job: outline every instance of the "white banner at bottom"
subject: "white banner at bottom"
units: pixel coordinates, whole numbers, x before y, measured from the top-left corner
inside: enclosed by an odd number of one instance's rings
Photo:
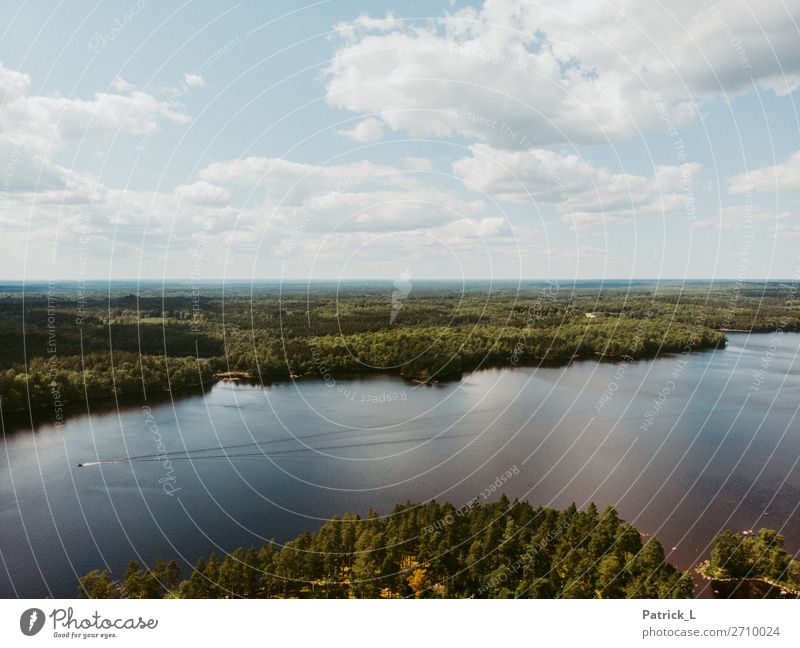
[[[541,645],[644,646],[648,645],[723,646],[800,646],[798,630],[799,603],[794,600],[700,600],[678,601],[648,600],[463,600],[69,600],[31,599],[27,600],[0,600],[0,645],[5,646],[83,645],[146,646],[186,645],[194,639],[208,645],[234,646],[241,642],[284,645],[368,646],[384,648],[434,645],[437,641],[449,646],[485,646],[505,642],[527,646]]]

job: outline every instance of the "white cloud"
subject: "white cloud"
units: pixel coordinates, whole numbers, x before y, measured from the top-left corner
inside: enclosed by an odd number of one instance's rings
[[[697,163],[678,166],[657,166],[651,176],[612,172],[608,169],[594,166],[576,155],[565,155],[542,149],[532,149],[524,151],[510,151],[493,148],[484,144],[470,146],[473,156],[454,161],[452,173],[472,189],[482,191],[507,202],[525,204],[539,201],[555,205],[565,220],[576,225],[587,225],[628,220],[637,216],[663,214],[689,209],[692,205],[692,186],[694,178],[700,167]]]
[[[282,204],[300,204],[307,199],[318,198],[330,192],[342,193],[367,190],[379,187],[390,187],[398,189],[408,189],[416,185],[417,180],[402,170],[388,165],[381,165],[366,161],[335,165],[317,165],[293,162],[282,158],[250,157],[214,163],[202,169],[199,174],[201,179],[218,185],[259,186],[266,188],[272,200]]]
[[[117,75],[112,82],[112,88],[119,92],[130,92],[136,89],[136,86],[126,81],[121,77]]]
[[[335,230],[340,232],[353,231],[367,232],[386,231],[404,231],[436,228],[443,224],[477,214],[485,206],[479,201],[466,201],[447,191],[431,187],[420,186],[410,193],[398,189],[363,192],[333,192],[307,201],[290,212],[281,212],[291,217],[286,219],[287,224],[300,219],[307,221],[307,230],[327,233]]]
[[[340,130],[336,133],[360,143],[370,143],[378,141],[383,137],[383,124],[379,119],[373,118],[368,118],[358,123],[353,129],[347,130]]]
[[[165,269],[171,276],[186,276],[193,270],[199,250],[231,249],[237,268],[262,252],[277,263],[319,249],[353,251],[361,242],[379,238],[370,254],[388,261],[398,253],[397,241],[404,240],[404,250],[415,250],[413,242],[436,241],[438,254],[451,247],[470,259],[489,241],[503,241],[512,234],[506,220],[484,215],[485,202],[466,197],[416,171],[432,168],[426,158],[406,158],[400,166],[361,161],[324,165],[293,162],[282,158],[254,157],[224,161],[205,166],[195,179],[163,191],[125,190],[107,186],[95,175],[66,167],[53,160],[70,142],[124,135],[145,135],[157,131],[163,122],[186,123],[189,119],[178,105],[144,92],[118,77],[110,90],[86,99],[32,94],[30,77],[0,66],[0,96],[6,96],[0,108],[0,169],[6,168],[0,200],[0,241],[8,267],[16,267],[18,272],[73,274],[81,248],[89,245],[92,273],[101,275],[108,271],[157,275]],[[217,277],[228,270],[209,253],[203,260],[203,273]],[[31,259],[55,259],[60,267],[32,267]],[[334,265],[348,256],[340,253],[329,257]],[[255,187],[244,206],[233,205]],[[429,252],[418,250],[419,259],[429,258]],[[297,238],[291,247],[284,244],[292,237]]]
[[[147,93],[140,91],[118,78],[111,84],[118,92],[97,92],[91,100],[68,98],[58,95],[36,95],[30,93],[31,80],[28,75],[8,69],[0,64],[0,168],[7,169],[3,187],[7,192],[51,191],[78,182],[77,173],[54,162],[53,157],[67,142],[89,138],[130,134],[143,135],[156,131],[162,121],[184,124],[190,120],[174,103],[162,101]]]
[[[269,222],[275,237],[286,235],[299,228],[305,233],[409,231],[434,228],[459,219],[476,217],[486,206],[481,200],[465,200],[451,191],[424,183],[419,175],[396,167],[364,161],[335,165],[317,165],[292,162],[284,159],[251,157],[212,164],[200,171],[201,180],[221,186],[261,186],[265,193],[259,225]]]
[[[370,30],[376,32],[386,32],[394,29],[402,25],[402,22],[393,12],[389,11],[384,18],[376,18],[372,17],[367,14],[361,14],[351,22],[342,22],[335,25],[334,29],[340,37],[346,41],[353,41],[361,30]]]
[[[206,205],[226,205],[230,200],[231,194],[228,189],[214,185],[204,181],[200,181],[187,185],[181,185],[176,188],[175,193],[179,199],[195,204]]]
[[[91,100],[66,98],[58,95],[33,95],[25,93],[7,95],[0,111],[0,123],[5,133],[14,132],[42,148],[51,148],[71,139],[83,139],[89,137],[122,134],[145,135],[157,130],[162,120],[185,125],[190,119],[173,103],[162,101],[147,93],[135,89],[122,93],[97,92]],[[0,88],[1,93],[7,88]]]
[[[461,218],[445,225],[439,231],[439,235],[451,243],[457,240],[478,239],[489,239],[494,242],[504,243],[506,238],[513,236],[512,230],[506,218],[498,217],[488,217],[480,219],[473,219]]]
[[[343,38],[327,70],[327,101],[333,106],[360,113],[375,113],[390,129],[402,129],[418,137],[458,134],[499,146],[522,148],[563,141],[594,143],[665,127],[665,120],[678,124],[696,115],[698,102],[715,95],[745,92],[755,83],[783,94],[800,86],[800,53],[793,16],[800,12],[800,1],[754,5],[744,0],[721,0],[712,4],[686,0],[664,3],[643,3],[632,0],[567,0],[556,5],[515,0],[486,0],[479,11],[471,8],[452,11],[435,23],[361,17],[351,23],[338,26]]]
[[[729,179],[729,193],[734,194],[746,193],[750,191],[765,192],[776,192],[800,189],[800,150],[789,157],[786,161],[773,166],[767,166],[739,174]]]
[[[30,85],[30,77],[23,73],[12,70],[6,67],[0,62],[0,90],[2,93],[3,103],[12,101],[28,93]]]
[[[205,87],[206,84],[205,81],[201,75],[196,73],[184,73],[184,81],[185,85],[191,88],[200,88]]]
[[[756,228],[760,231],[781,231],[785,229],[792,218],[792,214],[787,211],[777,213],[761,209],[755,209],[752,205],[746,206],[734,206],[722,207],[715,218],[707,218],[699,219],[692,225],[697,228],[717,228],[730,231],[752,230]]]

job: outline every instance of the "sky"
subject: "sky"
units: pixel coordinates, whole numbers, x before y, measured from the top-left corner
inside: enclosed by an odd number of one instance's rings
[[[412,277],[420,279],[790,279],[800,277],[800,0],[550,1],[507,0],[459,1],[187,1],[130,0],[83,3],[6,0],[0,6],[0,280],[172,279],[323,280]]]

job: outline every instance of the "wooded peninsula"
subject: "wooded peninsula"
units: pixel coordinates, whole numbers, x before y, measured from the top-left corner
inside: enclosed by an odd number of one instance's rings
[[[562,511],[501,497],[497,502],[472,504],[458,508],[449,503],[399,504],[383,518],[372,511],[363,519],[353,513],[331,519],[317,533],[306,533],[282,545],[272,541],[259,548],[237,549],[220,561],[215,554],[198,559],[185,580],[176,562],[157,561],[151,569],[141,567],[134,560],[120,579],[103,570],[94,570],[80,579],[77,596],[81,598],[602,598],[692,598],[694,587],[692,576],[667,563],[661,544],[620,519],[612,506],[600,513],[593,503],[583,512],[573,505]],[[703,567],[705,578],[741,582],[758,578],[787,595],[800,594],[800,563],[783,549],[784,537],[772,530],[762,529],[750,536],[724,531],[714,541],[711,560]]]
[[[220,561],[215,554],[198,560],[187,579],[181,580],[177,563],[157,562],[151,570],[132,562],[120,580],[114,580],[107,571],[94,571],[82,577],[77,595],[83,598],[555,598],[691,598],[693,589],[692,577],[667,563],[660,543],[654,537],[644,542],[638,530],[620,520],[612,506],[600,513],[593,504],[582,512],[573,505],[562,511],[501,498],[496,502],[459,507],[433,502],[422,505],[403,503],[382,518],[372,511],[363,519],[351,513],[328,521],[317,533],[306,533],[282,546],[272,541],[258,549],[236,550]]]
[[[366,372],[389,372],[420,383],[456,379],[464,372],[486,367],[563,364],[582,359],[633,360],[715,348],[725,344],[725,331],[800,331],[800,306],[793,283],[626,282],[458,283],[420,281],[400,290],[390,282],[197,285],[97,284],[77,287],[70,283],[0,286],[0,404],[4,413],[51,407],[59,418],[67,405],[95,399],[162,393],[209,385],[219,379],[249,380],[261,383],[292,379],[322,379]]]

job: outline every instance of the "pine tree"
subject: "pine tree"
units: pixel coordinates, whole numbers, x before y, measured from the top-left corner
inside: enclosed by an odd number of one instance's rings
[[[114,599],[120,597],[120,591],[114,584],[111,579],[109,572],[105,570],[95,570],[80,578],[77,598],[106,599]]]

